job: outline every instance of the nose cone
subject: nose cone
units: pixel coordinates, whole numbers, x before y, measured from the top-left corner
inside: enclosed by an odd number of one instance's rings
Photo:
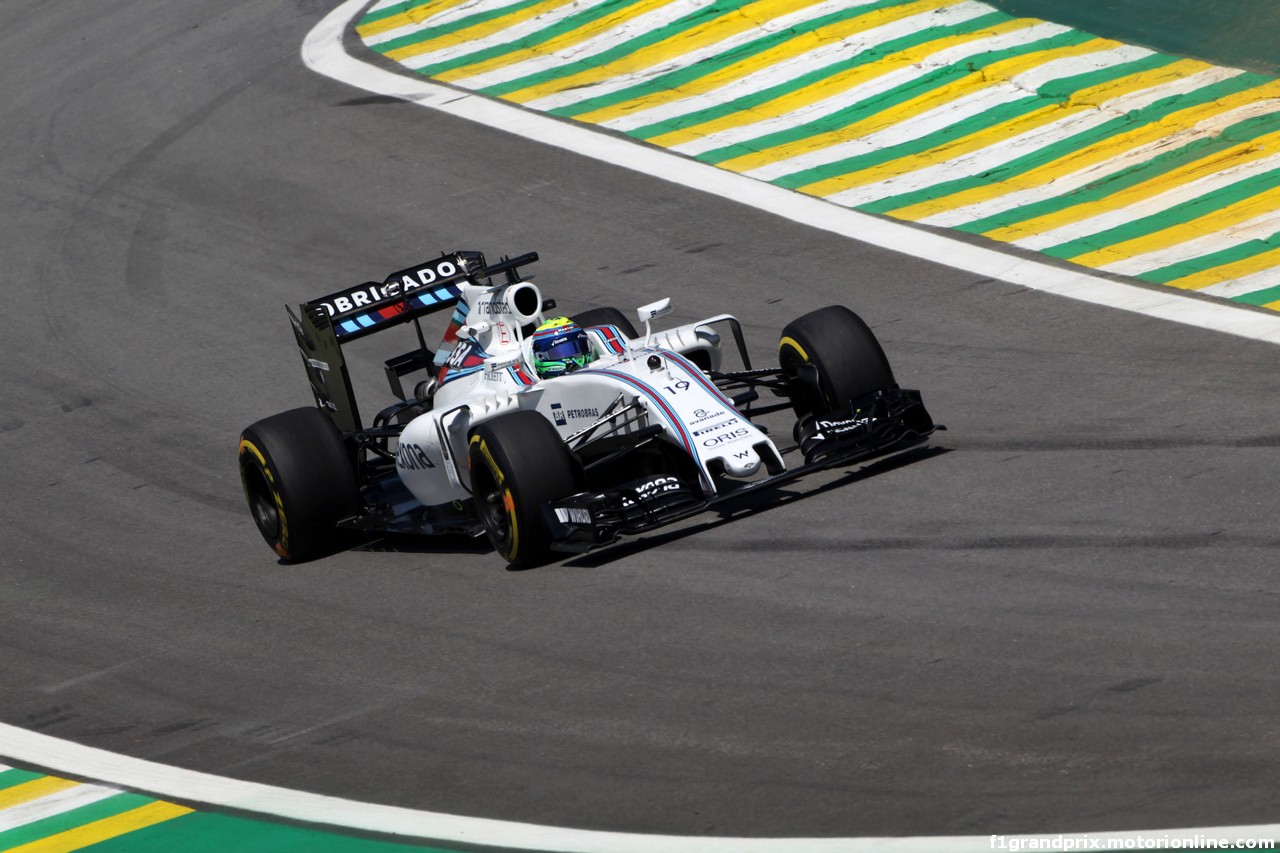
[[[761,459],[754,449],[747,448],[731,453],[723,458],[726,473],[730,476],[741,478],[750,476],[756,473],[761,465]]]

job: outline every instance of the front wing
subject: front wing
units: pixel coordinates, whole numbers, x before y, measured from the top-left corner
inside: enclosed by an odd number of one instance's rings
[[[696,514],[749,493],[774,488],[814,472],[850,464],[902,451],[925,442],[930,434],[946,428],[933,422],[918,391],[895,388],[872,393],[856,400],[846,409],[801,418],[796,424],[795,437],[806,462],[783,473],[747,482],[729,481],[731,489],[706,497],[697,484],[684,482],[674,475],[651,476],[604,491],[578,493],[545,507],[555,550],[579,553],[614,542],[621,536],[645,532]]]

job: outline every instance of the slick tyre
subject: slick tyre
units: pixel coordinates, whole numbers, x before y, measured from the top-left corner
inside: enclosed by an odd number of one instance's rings
[[[629,318],[619,309],[612,307],[598,307],[573,315],[570,319],[575,323],[583,327],[609,325],[616,326],[629,340],[638,337],[637,332]]]
[[[859,316],[844,306],[837,305],[816,310],[794,320],[783,329],[779,345],[779,363],[788,376],[792,403],[797,416],[832,411],[845,406],[853,399],[877,390],[895,387],[896,383],[887,358],[873,332]]]
[[[582,478],[580,465],[564,444],[554,426],[541,415],[531,411],[518,411],[500,416],[477,426],[470,435],[468,459],[474,500],[489,539],[496,551],[511,564],[524,567],[547,562],[551,556],[550,533],[543,509],[551,502],[579,491]]]
[[[353,544],[352,535],[335,527],[338,521],[356,513],[360,505],[359,491],[353,465],[338,428],[317,408],[298,408],[259,421],[242,431],[239,447],[239,466],[245,496],[255,523],[266,542],[284,561],[301,562],[326,556]]]

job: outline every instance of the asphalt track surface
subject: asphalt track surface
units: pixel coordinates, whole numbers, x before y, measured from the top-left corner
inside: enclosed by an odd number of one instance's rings
[[[1274,822],[1280,763],[1275,495],[1280,466],[1275,347],[1056,298],[871,248],[668,184],[350,89],[305,70],[297,48],[330,0],[237,4],[11,0],[0,11],[0,78],[6,82],[0,157],[5,356],[1,361],[0,720],[55,736],[181,767],[344,797],[467,815],[632,832],[768,836],[954,834],[1111,830]],[[902,463],[807,478],[780,506],[700,519],[589,557],[517,573],[472,541],[403,542],[300,566],[276,563],[244,511],[234,460],[237,432],[254,419],[310,401],[282,307],[459,247],[542,254],[538,282],[564,306],[636,305],[670,294],[681,322],[729,309],[742,318],[757,358],[767,361],[784,321],[826,303],[849,303],[877,330],[903,385],[919,387],[948,432]],[[379,394],[377,338],[356,352],[356,376]]]

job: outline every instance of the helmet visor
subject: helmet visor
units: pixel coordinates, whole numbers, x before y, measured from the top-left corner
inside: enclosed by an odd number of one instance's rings
[[[535,353],[537,358],[546,361],[558,361],[585,355],[591,350],[585,334],[581,332],[576,332],[562,338],[557,337],[545,342],[539,341],[535,343]]]

